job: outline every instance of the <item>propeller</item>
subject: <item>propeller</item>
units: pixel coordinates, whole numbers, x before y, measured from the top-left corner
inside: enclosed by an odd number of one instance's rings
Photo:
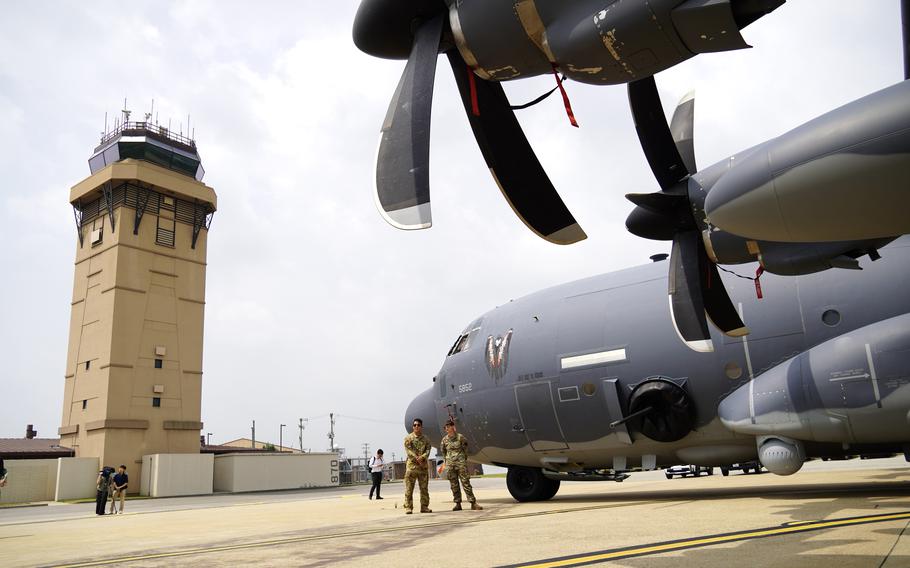
[[[707,323],[708,318],[726,335],[738,337],[749,333],[733,305],[720,277],[716,264],[709,259],[695,214],[697,209],[694,199],[689,195],[688,178],[697,171],[694,153],[693,137],[694,99],[691,93],[680,101],[669,126],[663,111],[653,76],[628,83],[629,99],[635,125],[644,152],[661,191],[649,194],[629,194],[625,197],[637,206],[626,220],[627,228],[637,236],[658,240],[672,240],[668,285],[670,309],[675,328],[682,340],[692,349],[702,352],[714,351]]]
[[[430,121],[437,56],[441,51],[447,55],[477,143],[495,181],[514,212],[532,231],[552,243],[571,244],[585,239],[586,235],[564,203],[541,165],[522,130],[502,88],[498,83],[482,79],[474,74],[452,41],[445,4],[441,2],[424,2],[393,0],[363,0],[358,11],[354,27],[354,42],[366,52],[385,57],[398,58],[405,50],[404,41],[411,43],[407,63],[391,101],[382,127],[376,167],[376,201],[381,214],[392,225],[401,229],[423,229],[432,226],[429,180]],[[401,24],[402,20],[411,23],[409,31]]]

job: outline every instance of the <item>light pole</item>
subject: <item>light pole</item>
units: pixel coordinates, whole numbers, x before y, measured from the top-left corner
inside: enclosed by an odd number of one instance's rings
[[[279,435],[279,446],[278,451],[280,452],[284,450],[282,450],[283,442],[283,429],[287,426],[284,424],[280,424]]]

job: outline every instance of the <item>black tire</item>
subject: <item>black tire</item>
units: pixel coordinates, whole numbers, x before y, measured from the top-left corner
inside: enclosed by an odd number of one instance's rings
[[[509,467],[506,478],[508,490],[515,500],[522,502],[528,502],[548,500],[556,494],[560,485],[560,481],[546,478],[540,469],[517,466]]]
[[[725,467],[721,467],[721,474],[726,477],[727,476],[729,475],[729,469]]]
[[[709,467],[708,469],[707,467],[707,475],[712,476],[713,476],[714,472],[714,468],[713,467]]]
[[[665,473],[666,477],[668,480],[673,478],[673,475],[669,473]]]
[[[561,482],[558,480],[554,480],[544,477],[544,489],[541,500],[548,500],[554,497],[557,493],[560,487]]]

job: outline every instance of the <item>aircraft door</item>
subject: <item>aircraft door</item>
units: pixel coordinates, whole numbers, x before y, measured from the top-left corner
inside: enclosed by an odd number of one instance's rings
[[[520,421],[520,427],[525,434],[533,450],[539,451],[567,449],[568,447],[556,414],[550,380],[536,383],[517,385],[515,389],[515,395]]]

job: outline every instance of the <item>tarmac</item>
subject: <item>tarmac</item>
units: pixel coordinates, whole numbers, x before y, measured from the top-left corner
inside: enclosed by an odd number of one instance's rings
[[[365,486],[280,492],[127,501],[125,515],[94,516],[94,504],[50,504],[40,507],[0,509],[0,566],[338,566],[575,566],[600,564],[618,567],[733,566],[868,567],[891,568],[910,566],[910,463],[896,459],[810,463],[794,476],[731,473],[667,480],[661,471],[635,474],[624,482],[565,482],[554,500],[536,503],[517,503],[509,496],[503,478],[474,478],[474,489],[485,510],[452,512],[452,498],[447,481],[430,481],[432,514],[404,515],[401,482],[383,485],[383,500],[367,500]]]

